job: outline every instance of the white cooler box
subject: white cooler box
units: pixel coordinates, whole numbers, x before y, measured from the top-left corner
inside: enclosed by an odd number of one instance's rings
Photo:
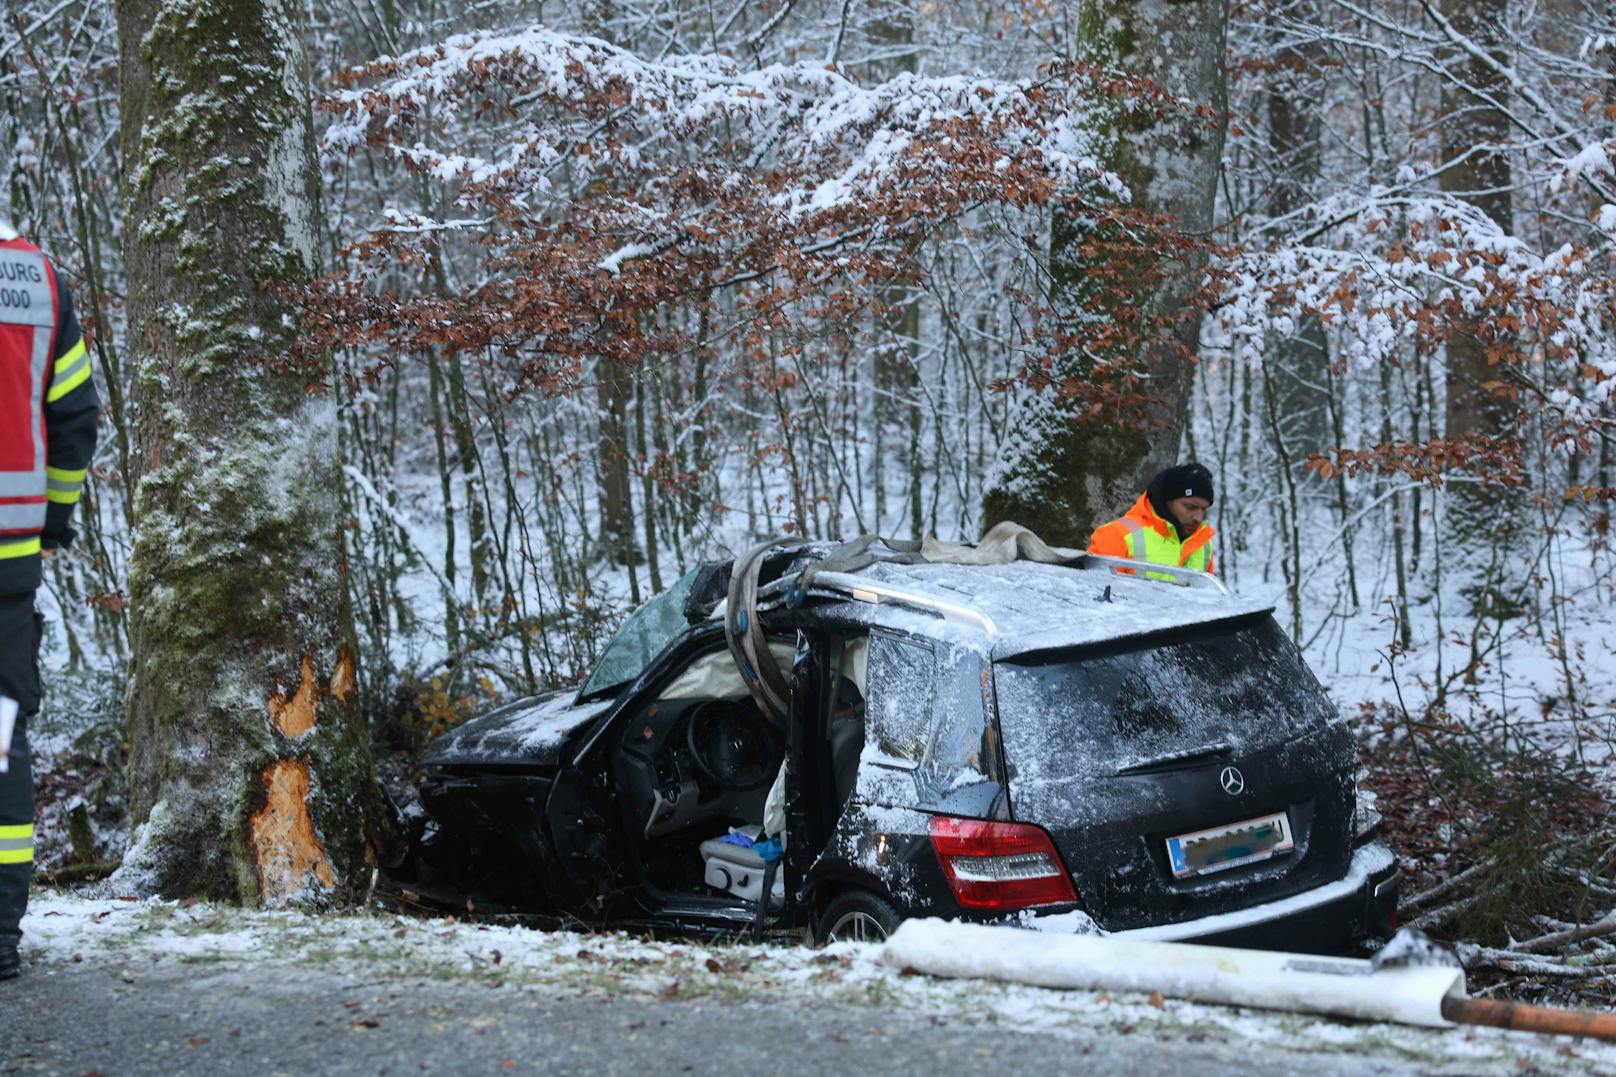
[[[760,897],[765,864],[761,857],[751,849],[713,838],[703,842],[700,849],[705,865],[705,883],[711,887],[755,903]],[[783,905],[784,900],[784,872],[777,868],[771,895],[771,906]],[[739,831],[755,839],[761,834],[761,826],[746,826]]]

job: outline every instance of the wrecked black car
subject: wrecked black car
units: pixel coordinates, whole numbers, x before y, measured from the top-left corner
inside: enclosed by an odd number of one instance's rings
[[[703,565],[630,615],[579,690],[522,700],[470,721],[428,746],[419,783],[424,819],[401,877],[446,889],[479,907],[548,913],[591,925],[703,932],[805,929],[812,939],[881,939],[907,916],[1015,922],[1030,928],[1340,953],[1390,934],[1397,890],[1396,860],[1376,835],[1379,818],[1357,788],[1355,739],[1267,607],[1233,596],[1210,575],[1179,570],[1180,587],[1120,573],[1127,562],[1075,554],[1062,563],[943,564],[878,543],[860,545],[855,560],[828,546],[763,547],[732,563]],[[783,804],[783,855],[773,873],[754,849],[772,787]]]

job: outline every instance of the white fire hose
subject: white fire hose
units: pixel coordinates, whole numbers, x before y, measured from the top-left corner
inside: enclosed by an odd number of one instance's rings
[[[1262,1008],[1431,1027],[1475,1023],[1530,1030],[1616,1038],[1616,1014],[1571,1011],[1467,998],[1463,970],[1449,965],[1376,963],[1365,960],[1093,936],[1059,935],[1018,928],[919,919],[904,921],[884,945],[882,964],[939,977],[991,979],[1054,988],[1150,993],[1191,1001]]]

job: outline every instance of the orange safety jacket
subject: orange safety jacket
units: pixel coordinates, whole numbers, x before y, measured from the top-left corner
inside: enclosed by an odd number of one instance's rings
[[[1180,541],[1176,527],[1157,514],[1147,495],[1141,495],[1124,516],[1101,526],[1093,533],[1088,551],[1101,555],[1146,561],[1150,563],[1182,567],[1212,573],[1214,569],[1211,540],[1216,533],[1211,526],[1204,523],[1186,539]],[[1171,575],[1146,571],[1146,577],[1175,582]]]
[[[25,594],[38,586],[41,576],[40,549],[69,546],[74,536],[70,523],[94,450],[99,401],[91,374],[89,357],[69,293],[42,252],[0,222],[0,594]]]

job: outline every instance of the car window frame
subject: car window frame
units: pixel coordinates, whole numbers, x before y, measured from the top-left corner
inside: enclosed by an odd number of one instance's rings
[[[880,757],[867,759],[870,764],[890,770],[915,774],[919,772],[931,752],[932,741],[936,734],[937,676],[937,649],[934,641],[920,636],[873,626],[868,631],[870,653],[866,660],[867,682],[865,687],[866,751],[873,743],[880,753]],[[925,734],[919,757],[912,760],[890,754],[881,745],[875,710],[870,704],[872,695],[868,670],[869,657],[873,657],[878,640],[922,650],[928,657],[930,668],[929,684],[930,692],[925,709]]]

